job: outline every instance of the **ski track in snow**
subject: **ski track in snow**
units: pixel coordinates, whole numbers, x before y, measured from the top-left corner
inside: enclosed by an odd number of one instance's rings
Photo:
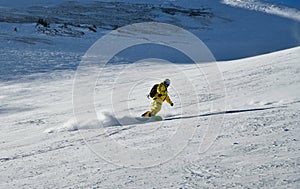
[[[34,188],[38,187],[63,188],[216,188],[297,188],[299,184],[299,164],[300,152],[299,148],[300,132],[299,128],[300,86],[299,71],[300,47],[265,55],[233,61],[217,63],[223,73],[227,94],[226,93],[227,104],[226,111],[210,111],[210,102],[222,97],[207,94],[205,81],[198,80],[197,86],[199,90],[202,113],[198,114],[192,114],[185,112],[178,114],[180,107],[179,100],[174,93],[175,89],[170,89],[170,94],[175,104],[174,108],[170,108],[165,104],[162,113],[167,112],[170,120],[152,123],[115,125],[115,116],[111,113],[102,113],[104,108],[109,112],[109,106],[103,96],[100,89],[110,90],[110,80],[117,68],[108,67],[107,72],[103,75],[104,85],[98,84],[96,103],[96,108],[99,112],[98,119],[106,122],[108,127],[101,128],[92,120],[78,124],[73,120],[72,105],[72,79],[73,71],[67,71],[41,74],[33,80],[18,82],[2,82],[0,86],[2,92],[1,96],[0,169],[0,188]],[[145,169],[134,169],[117,166],[102,159],[90,150],[87,144],[96,145],[101,143],[110,138],[130,148],[157,148],[173,135],[183,119],[186,127],[197,125],[194,135],[190,140],[188,145],[180,154],[163,164]],[[208,122],[212,116],[224,116],[222,129],[212,147],[205,153],[197,153],[207,126],[215,127]],[[138,109],[133,114],[137,114],[150,107],[147,99],[133,95],[128,101]],[[203,76],[196,71],[193,65],[182,65],[181,67],[195,79]],[[171,75],[174,86],[182,80],[175,69]],[[143,94],[144,88],[138,87],[135,94]],[[114,151],[111,147],[107,145],[107,151]],[[129,83],[126,79],[120,86]],[[124,160],[121,156],[120,163]]]

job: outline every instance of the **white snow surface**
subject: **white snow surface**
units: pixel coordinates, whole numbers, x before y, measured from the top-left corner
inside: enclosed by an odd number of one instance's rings
[[[109,113],[110,104],[106,103],[106,94],[103,90],[110,91],[112,70],[116,70],[118,66],[107,67],[102,79],[106,81],[96,92],[97,96],[95,104],[100,122],[106,120],[106,127],[102,127],[96,120],[89,120],[85,123],[76,123],[73,116],[72,105],[72,95],[73,71],[60,71],[42,74],[37,79],[19,82],[1,82],[1,115],[0,188],[154,188],[295,188],[299,187],[299,139],[300,84],[299,71],[300,47],[265,55],[233,61],[219,62],[218,65],[223,75],[226,89],[226,96],[222,97],[207,93],[205,80],[197,80],[196,93],[189,88],[176,94],[176,87],[170,88],[170,95],[175,104],[174,109],[165,104],[161,115],[166,118],[182,118],[155,122],[120,124],[115,124],[119,114]],[[165,162],[145,168],[136,168],[121,166],[126,164],[126,155],[118,157],[118,162],[106,160],[93,147],[101,144],[110,138],[129,148],[142,149],[160,148],[163,143],[176,132],[179,127],[191,128],[195,127],[194,135],[182,151]],[[147,92],[146,88],[137,87],[132,90],[133,97],[128,99],[128,110],[123,112],[133,118],[150,107],[150,103],[144,96]],[[204,153],[199,153],[198,149],[202,142],[207,127],[222,127],[211,147]],[[181,113],[180,98],[190,98],[192,103],[193,98],[184,94],[198,94],[201,114],[193,114],[194,110]],[[199,73],[193,64],[179,65],[182,70],[189,73],[192,78],[202,78],[203,74]],[[220,98],[227,98],[226,111],[211,110],[211,102]],[[168,74],[174,86],[182,80],[177,67],[170,65]],[[209,120],[213,117],[224,118],[218,125],[210,125]],[[130,85],[135,85],[129,79],[116,82],[115,87],[121,87],[129,81]],[[114,150],[114,146],[106,146],[104,150],[109,156]],[[139,69],[150,64],[146,62],[135,69]],[[135,156],[136,162],[139,163],[139,156]],[[124,69],[124,65],[118,65]]]
[[[180,188],[299,188],[300,184],[300,127],[300,67],[299,63],[300,59],[298,9],[291,12],[280,5],[280,12],[269,12],[257,1],[231,1],[203,0],[200,7],[198,0],[184,1],[135,1],[120,0],[118,4],[111,0],[101,1],[88,1],[32,0],[28,1],[4,0],[0,2],[0,60],[0,188]],[[96,116],[92,119],[80,120],[74,115],[73,90],[77,67],[86,50],[99,38],[111,30],[115,24],[127,24],[136,16],[145,20],[160,21],[180,26],[192,32],[205,42],[215,55],[220,73],[204,74],[203,70],[209,68],[212,63],[193,64],[185,63],[156,62],[148,59],[129,64],[111,64],[100,70],[96,67],[86,71],[100,71],[96,82],[87,72],[80,82],[95,82],[93,101]],[[161,81],[166,78],[171,78],[169,94],[174,103],[173,108],[165,102],[160,113],[164,120],[159,122],[139,118],[142,113],[150,108],[151,102],[146,96],[153,84]],[[61,30],[57,36],[38,32],[34,20],[40,16],[44,18],[52,18],[50,31]],[[208,79],[224,82],[225,94],[218,94],[211,90]],[[209,12],[205,17],[193,17],[184,15],[196,7]],[[97,25],[97,32],[93,32],[88,29],[94,22],[102,24]],[[167,54],[166,58],[172,58],[176,61],[179,57]],[[175,8],[175,15],[171,15],[170,9],[161,8]],[[223,77],[221,81],[216,78],[219,74]],[[61,26],[70,22],[66,29]],[[84,109],[85,104],[80,104],[80,108]],[[56,10],[57,14],[47,10]],[[212,105],[220,103],[220,107]],[[86,33],[78,37],[81,32]],[[206,141],[213,141],[212,145]],[[141,11],[128,11],[138,9]]]

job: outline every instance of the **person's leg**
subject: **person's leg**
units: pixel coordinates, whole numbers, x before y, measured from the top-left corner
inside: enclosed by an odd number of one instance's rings
[[[151,110],[146,112],[143,114],[142,113],[142,117],[148,117],[155,116],[161,109],[163,101],[159,100],[161,99],[157,99],[152,101],[152,105]]]
[[[142,117],[151,117],[151,113],[152,112],[148,111],[143,114],[142,113]]]
[[[157,114],[161,109],[162,105],[162,101],[158,99],[154,100],[153,99],[151,110],[151,116],[153,116]]]
[[[147,111],[140,116],[144,117],[151,117],[151,111]],[[154,104],[154,100],[153,99],[152,104],[151,110]]]

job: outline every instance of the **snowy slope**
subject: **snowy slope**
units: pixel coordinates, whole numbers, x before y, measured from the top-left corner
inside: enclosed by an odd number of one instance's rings
[[[196,93],[191,89],[186,89],[186,93],[199,94],[201,114],[194,114],[193,110],[181,113],[180,106],[183,91],[176,91],[176,84],[183,80],[177,73],[179,68],[170,66],[171,72],[168,76],[172,79],[173,87],[169,90],[175,105],[173,109],[164,104],[164,111],[160,114],[173,119],[160,122],[119,126],[113,121],[113,115],[101,114],[104,109],[109,112],[110,105],[105,102],[106,93],[97,93],[96,108],[99,113],[99,119],[106,122],[106,128],[101,128],[93,122],[76,125],[72,120],[72,71],[55,72],[51,75],[43,74],[33,81],[1,83],[1,170],[1,188],[69,187],[76,188],[184,188],[256,187],[275,188],[296,188],[299,184],[299,115],[299,64],[300,47],[279,52],[241,60],[218,63],[225,81],[227,106],[225,112],[210,109],[213,101],[223,98],[207,92],[205,80],[197,80]],[[142,167],[137,169],[126,168],[128,154],[114,159],[114,146],[108,146],[101,150],[94,147],[103,145],[110,138],[129,148],[142,149],[144,153],[153,148],[159,148],[181,127],[195,129],[193,137],[189,139],[186,147],[178,154],[173,154],[170,159],[162,154],[162,161],[166,158],[166,162],[146,168],[138,162],[151,162],[151,154],[148,160],[140,159],[144,154],[137,154],[134,158],[134,167]],[[204,154],[199,151],[207,127],[222,128],[213,145]],[[129,112],[131,116],[141,112],[149,107],[146,97],[129,98],[129,105],[138,108]],[[180,67],[181,71],[189,73],[192,78],[200,78],[204,76],[195,69],[195,65],[186,64]],[[108,71],[119,69],[117,67],[108,67],[103,78],[108,84],[99,88],[109,90],[109,81],[114,72]],[[213,117],[224,118],[223,122],[213,125],[208,124]],[[133,88],[133,95],[146,93],[145,88]],[[116,83],[120,88],[129,80],[123,80]],[[146,62],[136,69],[141,69],[149,64]],[[111,163],[101,158],[110,158]],[[80,131],[74,131],[74,124]]]
[[[270,11],[261,1],[209,0],[174,1],[122,0],[117,2],[110,0],[100,1],[30,0],[26,1],[12,0],[1,0],[0,5],[0,142],[0,188],[299,188],[300,154],[299,143],[300,78],[299,17],[299,9],[276,4],[268,4],[275,8]],[[74,80],[79,63],[88,48],[99,38],[113,29],[127,24],[145,21],[160,21],[183,27],[204,41],[216,57],[219,73],[206,73],[212,64],[194,64],[169,49],[146,46],[141,50],[131,49],[126,56],[132,59],[122,59],[122,53],[113,63],[102,68],[88,68],[81,78],[84,85],[95,81],[90,74],[99,71],[99,77],[94,84],[94,94],[93,103],[97,118],[76,121],[74,106]],[[172,107],[165,104],[160,114],[166,119],[161,122],[153,122],[137,119],[140,114],[149,109],[152,102],[145,97],[153,84],[166,78],[171,78],[170,96],[176,106]],[[36,23],[40,17],[51,23],[49,28]],[[153,55],[166,60],[145,59],[135,63],[127,63]],[[165,28],[158,28],[149,33],[154,35],[171,36],[160,33]],[[84,97],[88,92],[83,85],[78,89]],[[219,87],[224,93],[213,92],[211,87]],[[79,108],[85,109],[84,104],[80,104]],[[174,38],[173,43],[181,44]],[[212,80],[217,83],[209,85]]]

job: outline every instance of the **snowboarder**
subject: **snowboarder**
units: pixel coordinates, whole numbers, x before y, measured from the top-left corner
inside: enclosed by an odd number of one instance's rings
[[[169,98],[167,89],[170,84],[170,80],[169,79],[165,79],[164,81],[159,84],[154,85],[151,90],[149,95],[152,99],[153,98],[151,110],[146,112],[143,115],[142,113],[142,117],[149,117],[154,116],[161,110],[162,104],[165,100],[172,106],[174,105],[170,98]]]

